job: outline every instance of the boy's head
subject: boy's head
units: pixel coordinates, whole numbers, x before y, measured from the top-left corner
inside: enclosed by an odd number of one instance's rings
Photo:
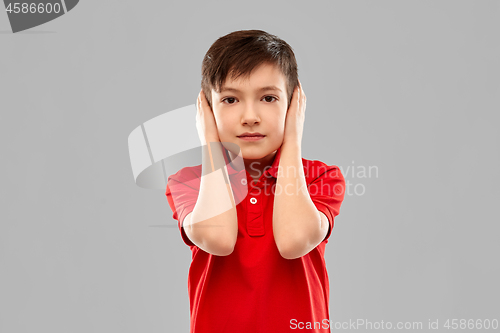
[[[294,89],[298,86],[298,73],[297,64],[294,53],[291,47],[283,40],[262,30],[243,30],[233,32],[220,38],[215,41],[205,55],[202,64],[202,77],[201,86],[206,96],[210,106],[213,108],[212,99],[212,90],[219,92],[227,79],[234,80],[240,78],[245,79],[249,77],[255,68],[262,64],[267,63],[275,65],[285,78],[286,82],[287,108],[290,103]]]
[[[269,155],[282,145],[286,115],[294,90],[298,83],[297,65],[293,51],[289,45],[277,37],[260,30],[249,30],[247,31],[237,31],[218,39],[210,48],[204,58],[202,68],[202,88],[213,111],[217,125],[221,142],[232,142],[241,147],[244,159],[257,160]],[[266,136],[262,139],[257,141],[250,141],[242,139],[238,136],[246,132],[253,133],[258,132]],[[260,90],[273,85],[276,89]]]

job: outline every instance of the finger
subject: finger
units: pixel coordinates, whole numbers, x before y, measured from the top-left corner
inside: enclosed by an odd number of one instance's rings
[[[297,102],[298,87],[296,87],[293,89],[292,100],[291,99],[290,104],[289,108],[295,105]]]
[[[201,90],[199,94],[198,100],[199,102],[200,107],[203,107],[206,102],[206,99],[204,98],[204,94],[202,90]]]
[[[209,103],[204,92],[204,91],[201,92],[200,103],[201,107],[207,112],[209,112],[213,113],[213,111],[212,107]]]
[[[204,106],[206,104],[208,107],[208,101],[204,92],[203,93],[203,89],[200,93],[200,96],[201,102]]]
[[[305,93],[302,87],[302,85],[300,81],[301,80],[297,80],[299,81],[299,86],[301,94],[301,99],[305,101],[306,98]]]
[[[295,103],[297,96],[297,88],[296,86],[293,90],[292,97],[290,101],[290,103],[288,107],[289,110]]]
[[[296,103],[297,105],[298,95],[298,86],[296,86],[293,90],[292,97],[290,101],[290,103],[288,107],[288,111],[291,107],[295,107]]]

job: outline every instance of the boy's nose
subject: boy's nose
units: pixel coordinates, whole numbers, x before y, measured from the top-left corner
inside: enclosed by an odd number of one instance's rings
[[[252,125],[261,121],[259,116],[254,107],[249,107],[247,108],[246,108],[242,117],[242,122],[246,124]]]

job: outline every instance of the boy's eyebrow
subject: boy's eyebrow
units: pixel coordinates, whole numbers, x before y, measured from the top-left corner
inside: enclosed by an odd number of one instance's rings
[[[258,90],[259,92],[262,91],[272,90],[276,90],[281,92],[281,90],[275,86],[266,86],[259,89]],[[228,87],[222,87],[220,93],[227,91],[237,92],[241,92],[239,90],[234,88]]]

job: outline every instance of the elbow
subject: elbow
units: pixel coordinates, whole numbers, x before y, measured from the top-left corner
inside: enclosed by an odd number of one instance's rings
[[[235,247],[235,243],[233,242],[220,242],[219,240],[218,244],[214,245],[213,249],[212,254],[218,256],[227,256],[233,253]]]
[[[210,228],[193,228],[192,225],[186,225],[184,226],[186,234],[191,241],[197,246],[204,251],[210,254],[220,256],[227,256],[231,254],[234,250],[236,244],[237,234],[237,228],[229,234],[226,232],[220,232],[220,230],[216,233],[212,231],[208,230]]]
[[[205,240],[203,248],[205,251],[213,255],[220,256],[227,256],[233,253],[236,243],[236,242],[231,239],[227,238],[219,237]]]
[[[282,242],[276,242],[278,250],[281,256],[285,259],[291,260],[299,258],[307,254],[317,246],[320,242],[312,242],[306,237],[299,237],[293,240],[289,240],[285,242],[281,241]]]
[[[296,259],[304,255],[306,253],[301,253],[303,252],[300,246],[299,247],[300,242],[292,243],[293,242],[288,242],[288,244],[277,244],[278,250],[281,256],[285,259],[289,260]]]
[[[280,254],[283,258],[291,260],[299,258],[307,254],[315,248],[322,242],[325,237],[329,227],[329,223],[325,215],[326,222],[322,223],[320,222],[317,224],[318,228],[311,230],[307,230],[303,231],[300,235],[293,235],[293,237],[287,236],[289,237],[284,243],[283,238],[276,241],[277,246]]]
[[[234,247],[225,247],[227,248],[223,248],[218,251],[214,253],[213,254],[213,255],[220,256],[227,256],[233,253],[234,249]]]
[[[284,259],[291,260],[296,259],[300,257],[302,256],[300,255],[295,254],[293,251],[287,251],[279,250],[280,254]]]
[[[285,259],[289,260],[296,259],[296,257],[295,257],[288,252],[280,250],[279,252],[282,258],[283,257]]]

